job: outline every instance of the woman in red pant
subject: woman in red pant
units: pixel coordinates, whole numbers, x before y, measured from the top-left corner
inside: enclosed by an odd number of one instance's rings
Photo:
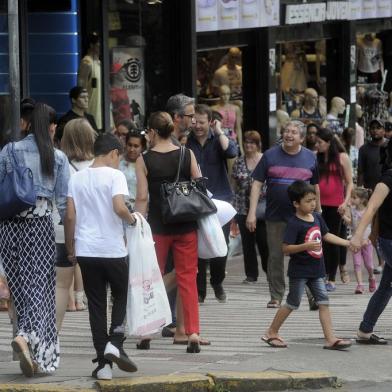
[[[161,211],[160,192],[161,185],[164,181],[173,182],[176,176],[180,154],[180,148],[173,144],[171,137],[174,127],[171,117],[167,112],[156,112],[150,116],[147,134],[151,148],[137,159],[136,166],[137,181],[138,185],[135,209],[145,215],[148,208],[148,219],[154,238],[157,256],[162,275],[164,272],[169,250],[172,250],[180,297],[182,301],[183,317],[185,326],[185,332],[188,337],[188,343],[187,352],[195,353],[200,352],[198,299],[196,282],[197,268],[197,221],[192,222],[168,224],[163,223]],[[195,157],[190,149],[186,149],[184,159],[180,173],[180,181],[185,181],[200,176]]]

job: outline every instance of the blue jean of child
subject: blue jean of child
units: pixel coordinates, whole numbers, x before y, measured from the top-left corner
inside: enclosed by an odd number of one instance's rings
[[[299,306],[303,295],[305,290],[305,285],[307,285],[313,295],[315,300],[318,305],[329,305],[329,299],[328,294],[325,287],[325,281],[321,278],[293,278],[289,277],[289,292],[287,296],[286,302],[284,306],[292,310],[296,310]]]
[[[368,333],[372,332],[374,327],[377,322],[379,317],[382,313],[387,305],[392,295],[392,240],[380,237],[378,241],[382,255],[385,261],[385,264],[382,275],[381,280],[377,289],[371,297],[359,328],[361,332]]]

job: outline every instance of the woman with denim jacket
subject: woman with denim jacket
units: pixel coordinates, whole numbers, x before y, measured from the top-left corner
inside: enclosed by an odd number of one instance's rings
[[[69,176],[69,165],[66,156],[54,147],[51,140],[51,135],[55,130],[56,113],[54,109],[43,103],[37,103],[33,111],[30,132],[24,139],[14,144],[14,150],[18,164],[30,168],[33,174],[35,191],[37,196],[36,205],[9,219],[0,221],[0,254],[15,307],[17,319],[17,333],[11,345],[13,349],[19,356],[21,370],[25,376],[30,377],[37,371],[48,373],[55,371],[59,364],[59,346],[56,327],[55,310],[55,251],[54,228],[52,218],[52,200],[55,199],[60,216],[64,217]],[[11,170],[11,164],[8,157],[9,144],[0,153],[0,184],[7,172]]]

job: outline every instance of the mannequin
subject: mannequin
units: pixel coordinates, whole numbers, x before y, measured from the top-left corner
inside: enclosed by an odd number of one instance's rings
[[[357,103],[355,107],[356,111],[356,115],[355,132],[355,146],[358,150],[364,143],[364,130],[362,126],[360,126],[359,121],[362,117],[363,116],[363,112],[362,107],[358,104]]]
[[[312,88],[307,88],[304,93],[304,103],[302,109],[297,109],[292,112],[292,117],[301,119],[302,121],[307,120],[311,120],[311,122],[318,121],[316,122],[321,122],[322,116],[318,108],[318,94],[316,90]]]
[[[78,74],[78,85],[83,87],[88,90],[89,102],[88,112],[94,116],[98,129],[102,129],[102,114],[101,97],[102,93],[101,86],[101,64],[99,59],[100,49],[100,43],[98,33],[92,33],[89,37],[89,44],[87,53],[81,61]]]
[[[242,137],[241,120],[241,116],[240,109],[235,105],[229,103],[231,94],[230,88],[226,85],[222,85],[219,89],[219,93],[220,99],[217,105],[213,106],[212,109],[220,113],[222,117],[222,128],[229,137],[239,143],[239,145],[242,152]]]
[[[316,56],[316,76],[317,84],[319,88],[322,95],[326,95],[326,83],[327,79],[326,76],[327,72],[326,55],[326,40],[321,40],[316,42],[315,46]]]
[[[358,73],[358,77],[364,78],[364,82],[369,83],[381,83],[384,72],[384,64],[382,56],[382,45],[381,40],[375,37],[375,34],[368,33],[362,37],[358,38],[357,43],[357,53],[358,61],[357,65]]]
[[[215,95],[219,95],[219,87],[223,85],[229,86],[233,98],[241,99],[242,95],[242,67],[236,63],[241,59],[241,52],[239,48],[234,47],[229,49],[227,56],[227,63],[218,68],[215,72],[211,83],[213,92]]]
[[[307,65],[305,53],[301,45],[297,43],[287,43],[284,45],[286,54],[284,63],[281,70],[281,86],[283,92],[288,92],[291,90],[295,91],[300,92],[304,91],[307,87]]]
[[[282,134],[281,134],[286,124],[290,121],[290,117],[288,113],[286,111],[279,109],[276,111],[277,125],[277,139],[281,138]]]
[[[340,97],[333,97],[331,101],[331,105],[330,110],[326,117],[326,120],[328,125],[327,126],[337,134],[340,135],[343,131],[343,125],[342,121],[338,118],[340,114],[341,116],[345,111],[345,100]]]

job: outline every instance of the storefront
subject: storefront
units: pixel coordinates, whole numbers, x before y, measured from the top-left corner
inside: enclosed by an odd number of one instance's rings
[[[70,109],[68,90],[78,83],[87,86],[93,105],[90,109],[101,129],[108,130],[124,118],[131,118],[142,128],[150,112],[164,108],[168,96],[180,92],[194,96],[220,113],[228,131],[241,138],[241,130],[255,129],[263,134],[264,147],[271,145],[279,135],[279,127],[288,115],[301,117],[305,90],[312,87],[318,94],[317,110],[325,117],[330,110],[332,98],[339,97],[345,109],[343,115],[338,113],[339,128],[355,124],[355,105],[357,97],[357,50],[358,34],[373,33],[383,42],[384,67],[392,70],[391,23],[392,0],[368,0],[299,2],[280,0],[56,0],[0,0],[0,37],[1,41],[0,66],[0,121],[2,138],[10,133],[16,135],[19,121],[18,103],[21,97],[29,96],[54,106],[60,115]],[[392,75],[388,76],[385,86],[387,91],[392,87]],[[93,31],[97,44],[92,51]],[[82,64],[87,71],[81,73]]]

